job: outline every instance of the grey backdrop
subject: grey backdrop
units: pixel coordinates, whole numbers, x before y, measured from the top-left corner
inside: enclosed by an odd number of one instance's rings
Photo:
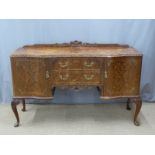
[[[75,40],[92,43],[113,43],[128,44],[138,49],[142,53],[144,54],[143,61],[142,71],[141,86],[141,92],[143,100],[148,101],[155,101],[155,84],[154,80],[155,70],[155,31],[155,20],[0,20],[0,103],[9,103],[12,96],[12,92],[11,73],[9,56],[18,48],[26,44],[45,43],[58,43],[69,42]],[[52,102],[77,103],[100,103],[96,89],[82,90],[78,92],[70,90],[64,90],[56,89],[56,99]]]

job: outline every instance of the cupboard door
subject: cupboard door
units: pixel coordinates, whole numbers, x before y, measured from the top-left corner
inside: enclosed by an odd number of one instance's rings
[[[12,57],[11,60],[13,80],[13,90],[14,96],[20,96],[18,97],[26,96],[24,97],[29,96],[27,97],[33,96],[31,97],[37,96],[39,97],[46,96],[46,76],[45,71],[46,71],[45,67],[45,63],[43,59],[33,58]]]
[[[107,58],[106,63],[105,77],[104,96],[134,96],[139,95],[140,83],[141,64],[141,61],[142,57],[110,57],[112,58]]]

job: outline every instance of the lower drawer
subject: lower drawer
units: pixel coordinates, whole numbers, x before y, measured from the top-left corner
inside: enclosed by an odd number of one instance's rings
[[[76,70],[72,71],[68,70],[62,71],[57,70],[59,71],[53,71],[52,74],[52,82],[55,84],[61,84],[70,85],[83,84],[81,85],[90,84],[88,85],[100,84],[101,79],[100,76],[100,70]]]

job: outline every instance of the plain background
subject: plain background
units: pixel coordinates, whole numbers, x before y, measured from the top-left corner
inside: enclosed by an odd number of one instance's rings
[[[56,20],[46,20],[42,19],[38,20],[33,19],[31,20],[0,20],[0,85],[0,103],[10,103],[12,95],[12,87],[11,76],[10,61],[9,56],[18,48],[23,46],[27,44],[50,43],[62,43],[77,40],[84,42],[95,43],[113,43],[128,44],[134,47],[144,54],[143,59],[142,71],[141,84],[141,93],[143,101],[155,101],[155,81],[154,83],[155,68],[154,70],[155,63],[154,59],[155,55],[155,20],[138,20],[112,19],[108,20],[104,19],[96,19],[85,20],[87,19],[80,20],[76,19],[74,20],[70,19]],[[83,90],[79,92],[68,90],[57,90],[57,97],[51,102],[58,103],[69,103],[67,102],[76,103],[81,103],[85,102],[90,103],[101,103],[102,101],[98,99],[98,95],[95,89],[90,90]]]

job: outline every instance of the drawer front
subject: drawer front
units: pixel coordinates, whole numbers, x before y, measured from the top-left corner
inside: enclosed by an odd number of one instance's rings
[[[85,59],[81,62],[82,64],[82,68],[85,69],[100,69],[100,61],[95,59]]]
[[[81,75],[81,82],[87,84],[92,84],[92,85],[96,84],[100,84],[101,80],[100,81],[101,78],[100,77],[101,73],[100,75],[100,70],[99,70],[95,69],[97,70],[83,70],[82,74]]]
[[[94,59],[86,58],[81,58],[79,59],[75,58],[77,59],[71,58],[73,59],[67,58],[62,59],[64,58],[60,59],[62,58],[55,60],[53,63],[53,67],[51,67],[55,70],[59,70],[70,69],[99,69],[100,67],[100,62]]]
[[[70,71],[64,70],[66,71],[53,71],[52,73],[53,84],[60,84],[71,85],[75,85],[79,84],[79,85],[83,84],[81,85],[89,84],[93,85],[96,84],[100,84],[100,70],[83,70],[79,71],[79,70]]]
[[[71,71],[73,72],[65,70],[63,71],[59,70],[61,71],[54,71],[52,72],[53,78],[53,83],[56,84],[64,84],[66,85],[78,83],[80,82],[80,76],[79,71]]]

